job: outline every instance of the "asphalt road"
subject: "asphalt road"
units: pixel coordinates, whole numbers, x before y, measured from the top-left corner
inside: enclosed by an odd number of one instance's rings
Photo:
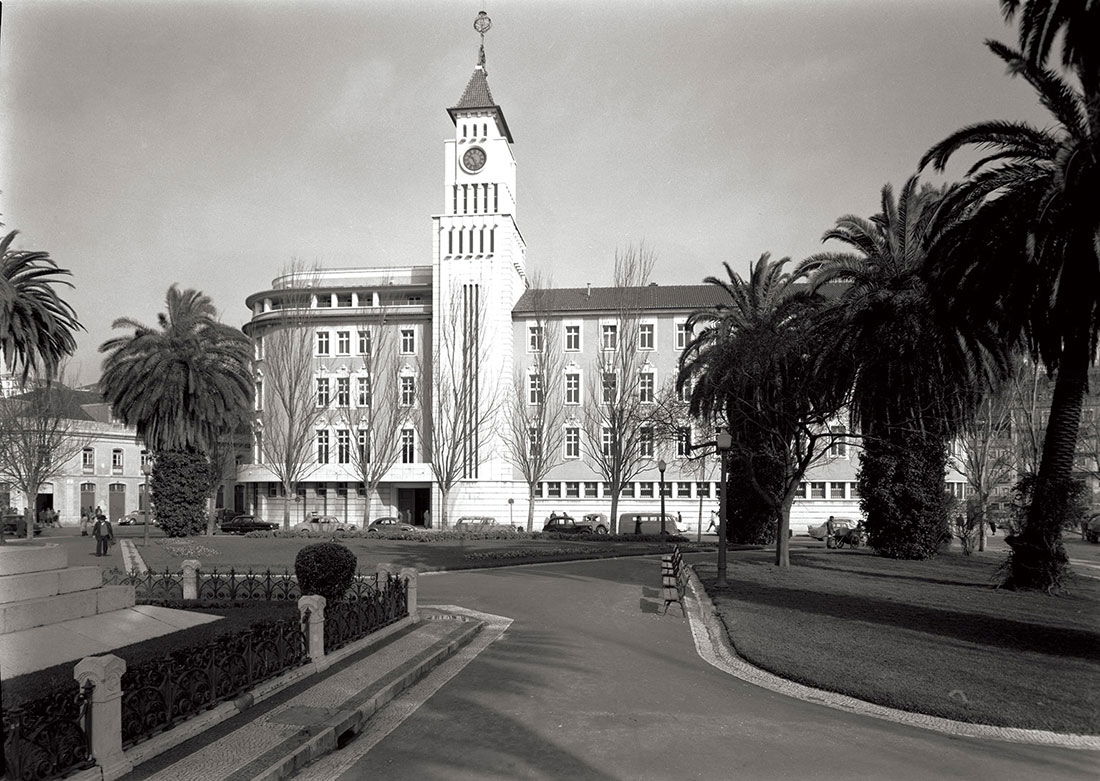
[[[675,609],[660,616],[659,565],[655,559],[624,559],[424,576],[420,581],[421,604],[453,604],[515,619],[507,631],[366,752],[353,741],[342,749],[341,779],[488,779],[503,778],[646,779],[1010,779],[1098,778],[1100,754],[951,737],[855,715],[792,699],[742,682],[699,659],[688,626]]]

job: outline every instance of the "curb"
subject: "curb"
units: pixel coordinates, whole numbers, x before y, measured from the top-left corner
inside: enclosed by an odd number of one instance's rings
[[[887,707],[849,696],[814,688],[788,680],[750,664],[741,658],[733,647],[726,631],[693,568],[686,567],[691,590],[685,593],[685,600],[688,604],[687,615],[696,649],[705,661],[739,679],[780,694],[834,709],[952,736],[1004,741],[1010,743],[1084,750],[1100,750],[1100,736],[1068,734],[1039,730],[996,726],[959,721]]]
[[[402,692],[413,685],[471,641],[483,628],[484,622],[455,617],[456,630],[410,660],[408,668],[392,673],[339,706],[331,717],[321,724],[306,727],[277,747],[227,777],[223,781],[277,781],[291,776],[314,760],[337,749],[361,731],[371,717]]]

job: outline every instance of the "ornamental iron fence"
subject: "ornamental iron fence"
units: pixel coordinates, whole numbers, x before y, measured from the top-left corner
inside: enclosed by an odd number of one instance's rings
[[[227,572],[213,568],[208,571],[199,570],[195,577],[196,595],[199,600],[216,601],[295,601],[302,596],[296,576],[287,570],[277,574],[268,569],[261,573],[250,570],[240,573],[231,567]],[[184,574],[165,571],[161,573],[133,571],[129,573],[116,569],[103,571],[103,582],[107,585],[131,585],[135,587],[135,596],[140,599],[180,600],[184,598]],[[348,600],[359,600],[374,593],[377,587],[377,575],[357,572],[354,581],[343,597]]]
[[[132,585],[135,589],[135,596],[144,598],[174,600],[183,599],[182,573],[173,573],[166,569],[163,573],[156,573],[151,570],[142,573],[135,570],[128,572],[116,569],[106,569],[102,572],[104,585]]]
[[[124,748],[147,739],[160,732],[291,668],[299,666],[308,661],[302,629],[297,619],[282,619],[255,624],[249,630],[221,636],[207,644],[175,652],[168,656],[129,668],[122,676],[122,744]]]
[[[48,695],[22,704],[2,713],[3,741],[3,756],[0,760],[0,772],[6,772],[6,778],[26,781],[60,778],[95,764],[91,754],[91,697],[94,685],[90,680],[82,687],[74,681],[69,685]]]
[[[362,589],[358,596],[353,597],[349,595],[343,600],[326,604],[324,614],[324,650],[327,654],[399,620],[408,616],[408,598],[409,580],[390,573],[378,573],[374,587]]]

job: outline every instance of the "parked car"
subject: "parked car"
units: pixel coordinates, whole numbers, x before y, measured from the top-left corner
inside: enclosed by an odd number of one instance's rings
[[[553,532],[567,534],[605,534],[609,532],[603,515],[598,513],[589,514],[579,521],[567,514],[559,514],[553,513],[545,520],[542,531],[547,532]]]
[[[402,521],[397,517],[389,516],[376,519],[369,524],[367,528],[367,533],[377,533],[383,531],[392,531],[413,532],[418,531],[418,527]]]
[[[357,524],[350,522],[346,522],[335,516],[329,515],[322,516],[313,516],[300,523],[291,526],[293,531],[313,531],[321,533],[330,534],[336,531],[345,531],[358,528]]]
[[[482,516],[463,516],[456,521],[454,527],[455,531],[486,531],[497,529],[522,530],[521,526],[512,526],[508,524],[500,523],[494,517]]]
[[[153,519],[151,511],[147,510],[137,510],[129,513],[118,521],[118,525],[122,526],[137,525],[143,525],[150,523],[157,526],[157,521]]]
[[[23,519],[21,515],[5,515],[3,518],[3,534],[6,536],[14,536],[17,532],[18,526]],[[37,536],[41,534],[42,526],[35,521],[33,529],[33,535]]]
[[[675,534],[679,532],[677,517],[669,513],[665,513],[663,528],[661,512],[629,512],[620,514],[619,521],[619,534],[639,534],[658,535],[663,533],[668,534]]]
[[[833,535],[842,534],[850,530],[855,529],[857,525],[857,521],[847,518],[839,518],[833,517]],[[813,538],[819,540],[825,540],[829,536],[828,525],[827,521],[820,525],[808,527],[808,534]]]
[[[1100,513],[1095,513],[1088,518],[1084,523],[1084,531],[1085,539],[1091,543],[1100,543]]]
[[[238,515],[222,523],[220,529],[221,533],[228,534],[244,534],[253,531],[271,531],[279,528],[278,523],[267,522],[256,516],[252,515]]]

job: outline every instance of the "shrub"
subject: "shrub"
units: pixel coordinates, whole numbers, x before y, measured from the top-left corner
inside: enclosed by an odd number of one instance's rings
[[[302,595],[316,594],[324,597],[330,602],[342,599],[354,580],[357,563],[355,555],[346,547],[334,542],[326,542],[304,546],[297,554],[295,561],[295,571]]]
[[[205,528],[207,519],[204,507],[210,483],[209,467],[206,459],[202,454],[183,452],[162,452],[157,454],[153,470],[150,477],[152,498],[156,509],[156,515],[165,534],[170,537],[179,537],[197,534]]]

